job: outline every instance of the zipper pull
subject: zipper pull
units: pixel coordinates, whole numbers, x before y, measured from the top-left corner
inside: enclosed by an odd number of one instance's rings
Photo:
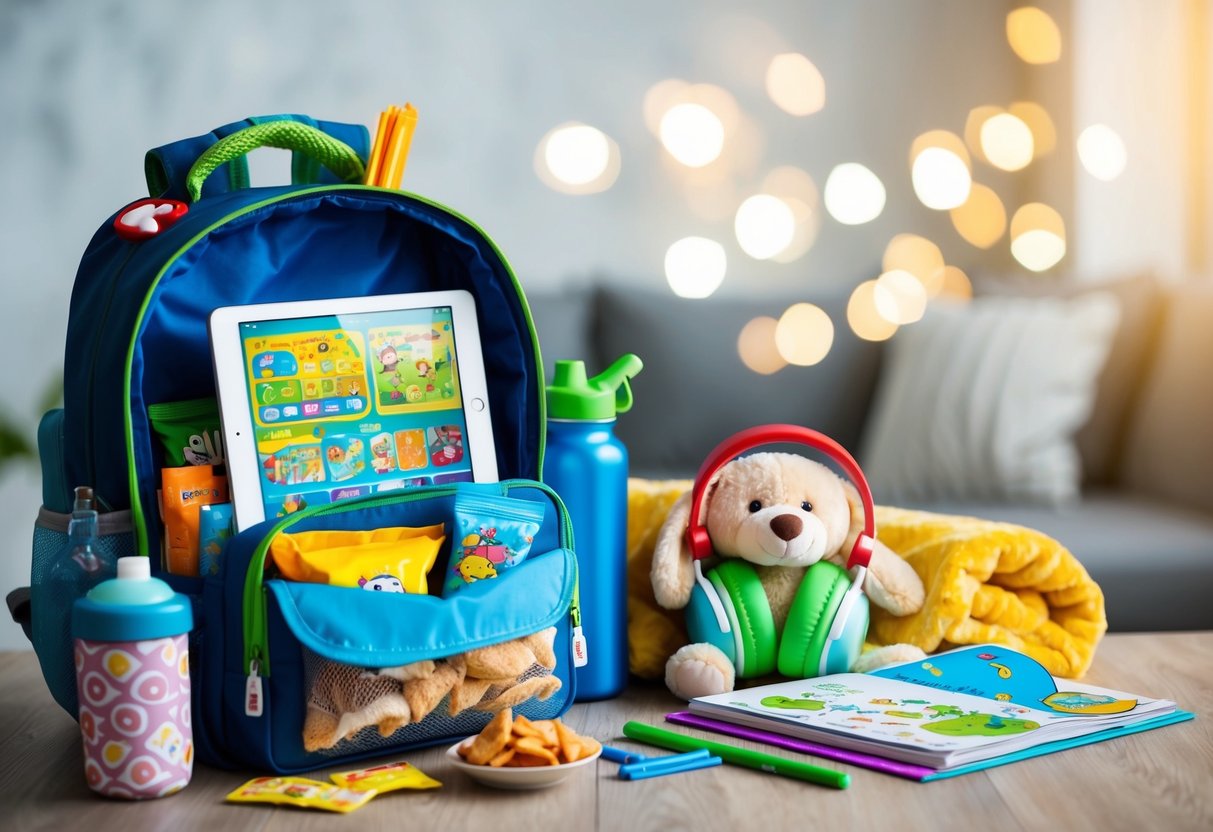
[[[587,642],[583,633],[582,627],[578,625],[573,630],[573,645],[574,667],[585,667],[588,663],[588,659]]]
[[[263,715],[263,697],[262,680],[258,673],[259,661],[254,658],[250,663],[250,672],[246,682],[245,712],[246,716],[259,717]]]

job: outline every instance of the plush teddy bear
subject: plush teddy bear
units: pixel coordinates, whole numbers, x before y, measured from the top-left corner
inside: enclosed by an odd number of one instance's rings
[[[754,564],[771,610],[776,632],[781,632],[796,592],[807,568],[824,558],[842,567],[864,524],[862,505],[855,487],[818,462],[790,453],[758,453],[732,460],[720,468],[709,484],[701,514],[717,558],[741,558]],[[670,610],[687,607],[695,581],[692,560],[685,541],[692,501],[689,491],[675,503],[657,536],[650,576],[657,603]],[[705,642],[681,646],[666,663],[666,684],[675,695],[686,699],[733,690],[735,683],[735,665],[719,648]],[[922,607],[924,586],[912,567],[877,540],[863,588],[869,600],[897,616],[911,614]],[[863,654],[851,669],[860,673],[888,663],[921,658],[924,652],[910,645],[886,645]]]
[[[449,694],[448,712],[451,717],[468,708],[494,713],[536,697],[544,701],[563,686],[560,679],[552,674],[556,664],[553,643],[556,630],[552,627],[527,636],[476,649],[438,661],[425,661],[373,671],[351,665],[325,661],[317,668],[309,695],[303,733],[305,750],[315,751],[329,748],[373,725],[385,738],[406,725],[422,721]]]

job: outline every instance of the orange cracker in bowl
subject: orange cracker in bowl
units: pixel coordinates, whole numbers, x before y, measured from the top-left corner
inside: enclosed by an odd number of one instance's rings
[[[511,732],[513,719],[511,709],[507,708],[497,714],[474,739],[466,757],[469,763],[476,765],[485,765],[504,750],[511,736]]]
[[[546,745],[542,739],[535,737],[520,737],[515,740],[514,746],[518,753],[542,758],[550,765],[558,765],[560,762],[555,753]]]

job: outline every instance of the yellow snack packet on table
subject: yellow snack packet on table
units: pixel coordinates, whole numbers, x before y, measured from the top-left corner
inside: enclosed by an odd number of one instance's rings
[[[340,786],[357,790],[370,789],[379,794],[402,789],[428,789],[441,787],[442,783],[430,777],[406,762],[399,762],[382,765],[360,770],[339,773],[331,775],[332,781]]]
[[[326,530],[278,535],[271,543],[270,554],[283,576],[291,580],[419,594],[427,594],[427,578],[445,539],[443,523],[424,527],[390,527],[367,531]]]
[[[342,813],[347,813],[359,808],[375,796],[375,790],[351,789],[305,778],[295,777],[260,777],[252,779],[226,796],[228,802],[268,803],[318,809]]]

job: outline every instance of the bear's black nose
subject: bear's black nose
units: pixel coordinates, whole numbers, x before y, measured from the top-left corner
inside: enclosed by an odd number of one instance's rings
[[[798,516],[791,514],[782,514],[771,519],[770,526],[773,531],[781,540],[788,541],[792,540],[800,534],[803,528],[803,521]]]

